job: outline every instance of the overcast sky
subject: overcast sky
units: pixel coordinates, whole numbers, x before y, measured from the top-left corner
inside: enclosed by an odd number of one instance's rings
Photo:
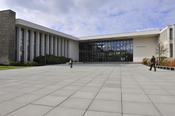
[[[168,25],[175,24],[175,0],[0,0],[0,10],[6,9],[10,9],[14,10],[17,14],[17,18],[19,18],[27,20],[59,31],[79,37],[82,36],[87,36],[103,34],[119,33],[136,31],[148,29],[160,29]]]

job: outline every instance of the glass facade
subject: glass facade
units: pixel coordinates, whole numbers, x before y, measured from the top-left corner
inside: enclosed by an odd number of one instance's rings
[[[80,42],[79,47],[80,53],[79,51],[80,61],[83,62],[115,62],[119,61],[119,62],[123,61],[128,62],[133,61],[133,40],[131,39],[126,39],[124,40],[120,40],[102,41],[98,41],[84,42]]]

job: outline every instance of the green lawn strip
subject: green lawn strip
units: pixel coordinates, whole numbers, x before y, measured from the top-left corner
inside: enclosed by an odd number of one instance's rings
[[[31,66],[0,66],[0,70],[4,70],[13,69],[18,69],[30,67]]]

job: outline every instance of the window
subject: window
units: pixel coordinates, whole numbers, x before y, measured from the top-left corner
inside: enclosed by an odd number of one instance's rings
[[[18,30],[17,32],[18,28],[19,27],[16,27],[15,34],[15,61],[17,61],[17,41],[18,43],[17,36],[18,38],[17,34]]]
[[[20,41],[20,55],[21,61],[24,61],[24,29],[21,29],[20,38],[21,36]]]
[[[45,55],[48,53],[46,52],[47,48],[47,43],[46,45],[47,41],[47,35],[45,33],[44,38],[44,44],[45,48],[44,46],[45,50],[43,51],[45,51],[44,55]]]
[[[28,37],[27,42],[28,40],[27,44],[28,52],[28,61],[30,61],[30,30],[28,30]]]
[[[52,42],[51,38],[52,38],[49,34],[49,55],[51,55],[52,47],[51,49],[52,45],[50,44],[52,44],[51,40]]]
[[[36,32],[34,32],[34,59],[36,56],[36,44],[37,46],[36,41]]]
[[[174,29],[170,28],[170,33],[169,37],[170,35],[170,40],[172,40],[173,36],[173,30]]]
[[[39,41],[39,56],[41,56],[42,52],[41,53],[42,49],[42,45],[41,47],[42,42],[41,44],[42,40],[42,33],[38,33],[40,34]]]
[[[52,41],[53,47],[53,55],[55,55],[55,42],[56,40],[54,36],[53,39],[53,43]]]
[[[171,42],[170,47],[170,57],[173,57],[173,44]]]

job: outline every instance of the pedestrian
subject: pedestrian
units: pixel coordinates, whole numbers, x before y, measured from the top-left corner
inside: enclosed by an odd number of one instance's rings
[[[71,58],[69,62],[70,68],[74,67],[73,66],[73,60]]]
[[[150,69],[149,69],[151,72],[152,68],[153,66],[154,68],[155,73],[156,71],[156,63],[155,58],[156,57],[152,56],[151,61]]]

